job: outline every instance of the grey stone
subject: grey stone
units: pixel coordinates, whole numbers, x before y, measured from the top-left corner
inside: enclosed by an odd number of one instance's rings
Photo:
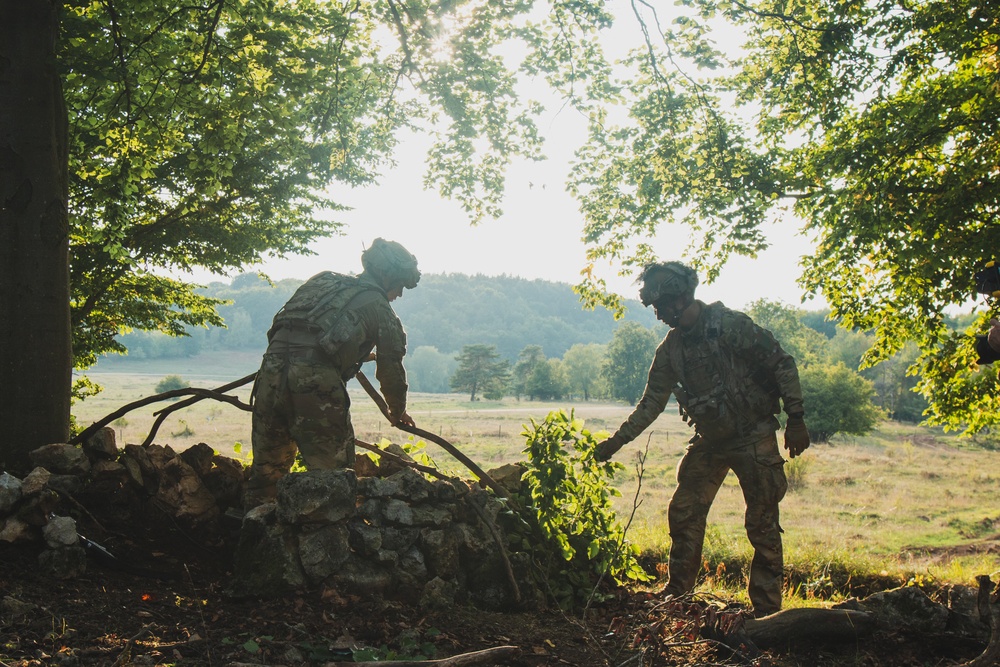
[[[384,596],[393,590],[395,583],[391,567],[384,567],[366,560],[350,558],[339,571],[331,576],[325,583],[329,586],[335,587],[339,591],[363,595],[367,598],[371,596]]]
[[[277,484],[277,502],[280,521],[296,525],[305,523],[342,521],[354,515],[356,511],[356,492],[357,480],[351,469],[310,471],[286,475]]]
[[[151,444],[143,449],[155,471],[162,470],[166,463],[177,456],[176,452],[168,445],[164,446],[156,444]]]
[[[311,583],[319,583],[338,570],[352,554],[349,545],[349,532],[346,526],[338,524],[304,528],[299,534],[298,553],[304,574]]]
[[[387,526],[382,529],[382,548],[402,552],[407,550],[416,543],[420,536],[420,530],[415,528],[404,528]]]
[[[394,566],[398,560],[399,554],[396,550],[386,549],[380,549],[375,555],[375,561],[382,564],[386,564]]]
[[[412,508],[412,524],[416,526],[431,526],[440,527],[451,523],[453,517],[448,508],[442,507],[424,505],[419,507]]]
[[[293,529],[278,522],[276,504],[268,503],[250,510],[244,517],[238,545],[234,556],[233,575],[226,592],[229,596],[238,598],[251,597],[280,597],[306,584],[306,578],[297,554],[297,538]]]
[[[181,452],[179,456],[189,465],[192,467],[199,476],[203,476],[209,472],[212,468],[212,459],[216,454],[212,447],[205,443],[198,443]]]
[[[42,528],[42,535],[47,545],[53,549],[58,549],[64,547],[77,546],[79,543],[76,521],[69,517],[57,516],[51,518],[47,524]]]
[[[387,521],[404,526],[414,526],[413,511],[410,505],[401,500],[395,498],[391,498],[385,502],[382,514]]]
[[[382,546],[382,533],[378,528],[363,521],[354,520],[349,523],[349,541],[351,548],[362,555],[371,556],[375,555]]]
[[[47,488],[48,482],[52,474],[46,469],[42,467],[35,467],[22,481],[22,497],[29,497],[40,493]]]
[[[22,483],[20,479],[5,472],[0,474],[0,515],[8,515],[13,508],[20,499],[22,495]]]
[[[413,502],[419,502],[431,497],[434,492],[434,485],[420,473],[410,468],[404,468],[385,480],[386,485],[390,488],[391,496]]]
[[[90,462],[82,448],[64,443],[54,443],[36,449],[29,453],[29,457],[35,466],[43,467],[52,472],[64,474],[82,475],[90,472]]]
[[[75,475],[51,474],[48,478],[46,484],[48,488],[64,494],[75,495],[83,491],[85,487],[84,478]],[[103,461],[99,461],[98,464],[112,463],[112,465],[118,465],[111,462]],[[91,468],[92,473],[97,469],[96,465]]]
[[[176,518],[195,523],[199,523],[216,518],[220,513],[214,497],[208,490],[193,468],[180,457],[175,457],[166,461],[161,473],[161,478],[156,498],[173,509]]]
[[[85,452],[95,459],[113,460],[117,458],[119,453],[116,444],[115,432],[113,428],[106,426],[100,429],[83,443],[83,448]]]
[[[420,542],[430,574],[436,576],[453,577],[460,571],[460,554],[459,549],[462,542],[463,536],[458,528],[438,529],[427,528],[421,531]]]
[[[34,541],[38,535],[37,528],[17,517],[12,516],[4,520],[0,521],[0,541],[16,544],[21,543],[26,543]]]
[[[208,472],[202,475],[203,482],[216,499],[217,504],[221,507],[239,507],[242,501],[243,485],[247,478],[246,470],[240,462],[232,458],[219,455],[215,455],[212,460],[212,467]]]
[[[378,526],[383,523],[383,501],[375,498],[368,498],[362,502],[357,507],[357,516],[372,525]]]
[[[523,464],[516,463],[506,464],[490,470],[486,472],[493,480],[512,493],[516,493],[520,491],[522,484],[521,478],[527,469]]]
[[[423,553],[417,547],[412,547],[401,555],[398,564],[400,571],[420,582],[421,588],[428,578],[428,571]]]
[[[130,476],[138,486],[147,488],[151,493],[155,493],[159,480],[159,473],[148,453],[146,448],[133,444],[127,444],[123,449],[120,460],[129,472]]]
[[[60,505],[60,496],[53,490],[45,488],[37,493],[23,498],[16,510],[16,516],[30,525],[41,527],[47,524],[50,516]]]

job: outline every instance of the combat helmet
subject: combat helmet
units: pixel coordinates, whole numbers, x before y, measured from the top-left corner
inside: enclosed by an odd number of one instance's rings
[[[369,247],[362,253],[361,260],[364,271],[383,283],[390,286],[400,285],[408,289],[413,289],[420,280],[420,272],[417,267],[417,259],[399,243],[381,238],[376,238]]]
[[[665,297],[674,297],[685,296],[692,299],[698,283],[697,273],[690,267],[680,262],[674,261],[667,262],[656,262],[645,265],[638,279],[643,282],[639,294],[641,302],[647,307]]]

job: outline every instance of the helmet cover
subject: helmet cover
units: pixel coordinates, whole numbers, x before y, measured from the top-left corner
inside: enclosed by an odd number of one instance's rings
[[[672,261],[651,263],[646,265],[639,277],[643,284],[639,293],[640,299],[644,306],[648,306],[665,297],[693,296],[698,283],[697,273],[690,267],[680,262]]]
[[[362,254],[361,259],[364,270],[385,284],[393,287],[399,285],[408,289],[415,288],[420,278],[420,272],[417,266],[417,259],[399,243],[380,238],[376,238],[369,247]]]

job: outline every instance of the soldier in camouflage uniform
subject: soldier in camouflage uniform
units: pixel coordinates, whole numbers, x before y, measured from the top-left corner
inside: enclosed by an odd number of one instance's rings
[[[795,360],[781,348],[773,336],[742,313],[728,309],[721,303],[706,304],[693,298],[698,279],[694,270],[678,262],[648,264],[642,274],[641,302],[654,307],[658,319],[672,327],[655,353],[642,399],[613,436],[597,445],[595,456],[605,461],[649,426],[665,408],[670,395],[674,393],[686,422],[694,426],[695,434],[677,469],[677,487],[669,504],[668,519],[671,542],[665,593],[678,596],[693,590],[700,567],[708,511],[729,469],[737,475],[746,502],[745,527],[754,552],[749,579],[749,596],[757,617],[780,610],[783,575],[783,556],[778,504],[788,488],[776,437],[779,398],[787,415],[785,447],[793,458],[810,446]]]
[[[378,238],[362,255],[363,271],[358,277],[323,271],[304,282],[276,315],[268,334],[269,344],[255,383],[252,419],[253,460],[244,504],[247,509],[274,499],[277,481],[290,471],[297,449],[308,469],[353,468],[355,460],[355,440],[349,412],[350,400],[345,384],[376,351],[376,374],[394,424],[414,425],[406,411],[407,383],[402,361],[406,345],[405,332],[389,303],[399,297],[405,288],[414,289],[420,277],[416,259],[400,244]]]

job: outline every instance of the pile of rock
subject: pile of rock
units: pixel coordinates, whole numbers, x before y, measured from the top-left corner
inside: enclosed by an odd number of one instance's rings
[[[302,587],[328,587],[342,594],[377,595],[405,599],[428,606],[444,606],[466,602],[485,609],[501,609],[538,603],[543,595],[531,582],[524,554],[507,554],[507,539],[498,527],[498,514],[504,509],[501,501],[475,484],[457,480],[430,480],[408,467],[384,477],[356,477],[353,470],[317,471],[288,475],[279,482],[277,501],[251,510],[244,518],[230,590],[234,596],[278,596]]]
[[[21,480],[8,473],[0,474],[0,541],[11,543],[43,544],[39,565],[53,576],[65,578],[76,576],[86,568],[85,542],[81,543],[74,519],[58,514],[68,514],[67,509],[92,502],[119,507],[123,516],[167,519],[202,535],[217,532],[219,516],[227,509],[240,504],[246,472],[240,462],[217,454],[203,442],[178,454],[168,446],[153,445],[146,447],[127,445],[119,451],[112,428],[104,428],[80,447],[67,444],[50,444],[30,453],[35,468]]]
[[[524,554],[509,554],[502,502],[476,483],[453,479],[431,479],[400,463],[406,454],[395,446],[395,456],[385,458],[381,467],[360,456],[356,470],[316,471],[286,475],[279,483],[277,501],[254,509],[243,518],[229,593],[241,597],[279,596],[301,588],[332,588],[344,594],[383,595],[436,606],[467,602],[490,610],[536,604],[544,598],[529,576],[529,561]],[[220,520],[229,508],[240,508],[247,474],[240,462],[217,454],[203,442],[179,453],[164,445],[116,447],[113,429],[105,428],[81,446],[51,444],[30,453],[36,468],[22,479],[0,473],[0,541],[41,545],[40,566],[53,577],[70,578],[86,570],[86,550],[95,546],[79,536],[76,523],[68,514],[82,517],[86,507],[114,507],[114,515],[146,524],[165,520],[208,542],[220,539]],[[517,485],[521,470],[509,470],[508,484]]]

